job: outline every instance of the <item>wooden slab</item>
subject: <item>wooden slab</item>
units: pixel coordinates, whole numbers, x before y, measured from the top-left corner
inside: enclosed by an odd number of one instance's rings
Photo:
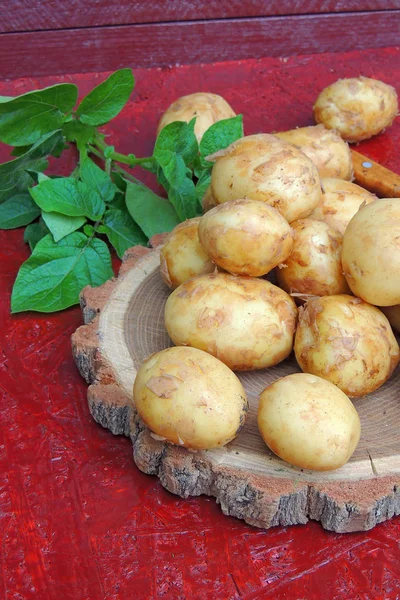
[[[141,422],[130,401],[135,375],[143,359],[152,353],[172,345],[164,327],[164,305],[169,292],[159,275],[159,250],[136,247],[127,252],[118,278],[96,289],[88,288],[83,289],[81,305],[86,324],[76,331],[72,339],[73,351],[78,368],[90,385],[88,391],[89,408],[95,420],[115,434],[131,436],[134,461],[143,472],[157,475],[165,489],[184,498],[204,494],[214,496],[225,514],[232,515],[258,527],[301,524],[313,519],[320,521],[324,528],[338,532],[366,530],[400,513],[400,368],[377,393],[354,402],[361,418],[362,436],[359,446],[348,464],[334,472],[320,473],[295,468],[276,457],[264,444],[258,432],[256,418],[258,395],[269,383],[282,376],[299,370],[293,357],[272,368],[261,371],[238,374],[250,400],[250,412],[246,425],[237,438],[226,447],[211,451],[193,452],[158,441]]]

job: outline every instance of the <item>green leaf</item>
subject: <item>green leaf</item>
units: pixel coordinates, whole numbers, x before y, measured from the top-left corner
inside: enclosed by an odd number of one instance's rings
[[[55,242],[57,242],[78,229],[86,222],[86,218],[81,216],[69,216],[54,212],[47,212],[43,211],[42,216],[43,220],[52,234]]]
[[[87,184],[90,187],[96,190],[100,197],[106,202],[111,202],[117,190],[117,187],[112,181],[109,175],[95,164],[89,157],[85,157],[80,164],[80,176],[83,182]]]
[[[46,135],[37,142],[24,154],[11,161],[4,163],[0,165],[0,203],[9,198],[21,192],[25,192],[33,183],[32,177],[25,171],[28,169],[35,171],[41,170],[47,163],[43,159],[51,153],[61,136],[61,132],[57,131]]]
[[[126,192],[126,181],[122,176],[121,174],[115,171],[111,171],[111,176],[112,180],[119,190],[124,193]]]
[[[29,244],[31,250],[32,252],[38,242],[50,232],[44,222],[40,219],[37,223],[33,223],[27,226],[24,233],[24,242]]]
[[[163,178],[159,178],[160,181],[167,190],[168,194],[168,198],[174,207],[178,216],[181,221],[197,216],[200,209],[197,197],[195,186],[191,178],[188,177],[188,172],[183,157],[172,152],[164,152],[164,164],[162,167],[162,173],[166,180],[167,184],[164,182]]]
[[[112,208],[105,213],[104,220],[104,230],[110,242],[115,249],[120,259],[127,249],[135,245],[147,245],[148,239],[141,229],[133,220],[128,212]]]
[[[102,83],[93,89],[81,102],[76,113],[82,123],[95,126],[101,125],[106,123],[115,117],[123,108],[129,99],[134,87],[134,77],[131,69],[122,69],[115,72]]]
[[[83,149],[87,143],[91,143],[95,135],[96,131],[95,127],[81,122],[75,119],[63,124],[63,132],[65,136],[67,141],[76,143],[78,149]]]
[[[77,102],[78,90],[74,84],[62,83],[41,90],[29,92],[23,95],[4,101],[0,103],[0,139],[5,143],[15,146],[22,146],[34,143],[44,135],[53,132],[61,127],[65,118],[65,113],[71,110]]]
[[[0,207],[0,229],[11,229],[27,225],[37,218],[40,214],[40,210],[34,202],[29,194],[18,194],[6,200]]]
[[[211,182],[211,175],[210,171],[206,170],[205,169],[196,184],[196,195],[199,202],[201,203],[205,193],[209,186]]]
[[[203,166],[208,167],[213,165],[204,159],[210,155],[229,146],[232,143],[244,136],[243,127],[243,119],[242,114],[234,117],[216,122],[204,133],[200,143],[200,154]]]
[[[186,165],[192,164],[195,160],[199,151],[198,141],[194,133],[194,127],[195,119],[192,119],[189,123],[177,121],[169,124],[160,131],[155,144],[153,155],[157,162],[162,166],[170,161],[169,157],[171,152],[181,156]]]
[[[49,234],[37,243],[30,258],[21,266],[14,285],[11,300],[11,309],[13,313],[30,310],[41,312],[51,312],[64,309],[79,302],[79,293],[85,285],[99,286],[113,276],[110,253],[107,246],[102,240],[94,238],[87,238],[83,233],[75,232],[55,243]]]
[[[149,238],[156,234],[171,231],[180,221],[173,206],[166,200],[158,196],[148,188],[142,184],[127,181],[126,203],[129,213],[145,234]]]
[[[45,180],[30,190],[30,192],[36,203],[41,209],[47,212],[56,212],[70,216],[85,216],[95,221],[101,218],[105,210],[105,206],[103,201],[96,191],[92,189],[84,183],[71,177],[66,178],[52,179]]]

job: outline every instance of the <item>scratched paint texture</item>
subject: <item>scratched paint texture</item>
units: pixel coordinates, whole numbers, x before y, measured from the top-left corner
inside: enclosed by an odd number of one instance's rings
[[[21,230],[0,233],[0,532],[0,598],[6,600],[64,600],[141,599],[186,600],[287,598],[292,599],[400,599],[400,518],[394,519],[366,533],[340,535],[326,532],[317,524],[260,531],[222,514],[212,498],[181,500],[162,489],[157,479],[140,473],[131,459],[131,444],[126,438],[114,437],[91,420],[86,403],[86,386],[77,373],[70,351],[70,335],[82,322],[78,307],[55,315],[26,314],[9,316],[9,300],[12,284],[20,263],[28,257]],[[312,124],[312,104],[321,88],[340,77],[364,75],[382,79],[397,87],[400,81],[400,48],[277,59],[248,60],[236,63],[186,66],[160,69],[136,70],[137,87],[131,103],[109,128],[110,142],[123,151],[144,155],[151,152],[157,120],[166,106],[178,96],[203,89],[222,94],[245,119],[245,133],[265,132]],[[400,173],[400,118],[385,134],[359,146],[360,151]],[[16,94],[62,80],[78,82],[83,95],[105,74],[84,74],[0,83],[0,94]],[[66,170],[71,159],[55,165],[54,171]],[[8,154],[1,148],[2,160]]]

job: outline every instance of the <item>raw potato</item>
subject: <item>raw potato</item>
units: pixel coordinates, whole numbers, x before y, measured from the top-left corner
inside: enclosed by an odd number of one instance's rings
[[[289,293],[320,296],[348,293],[349,289],[342,271],[341,254],[343,237],[338,231],[330,227],[325,222],[309,219],[303,219],[292,223],[294,234],[294,240],[292,252],[276,272],[279,286]]]
[[[322,377],[335,384],[350,397],[364,396],[379,388],[391,376],[399,361],[399,347],[386,317],[379,309],[357,298],[347,295],[337,295],[311,299],[299,311],[299,319],[294,346],[296,359],[302,371]]]
[[[316,166],[319,172],[320,177],[331,177],[338,178],[350,181],[353,179],[353,169],[351,153],[348,144],[340,136],[337,131],[328,129],[324,125],[320,125],[299,128],[283,132],[275,133],[277,137],[298,147]]]
[[[360,209],[350,222],[344,234],[342,256],[342,263],[345,276],[351,290],[355,295],[372,304],[379,306],[388,306],[400,304],[400,201],[397,197],[388,199],[378,199]]]
[[[194,132],[199,142],[207,129],[215,123],[221,120],[231,118],[236,114],[227,102],[220,96],[216,94],[200,92],[184,96],[175,101],[166,111],[161,118],[157,130],[157,136],[166,125],[176,121],[183,121],[187,123],[196,117]]]
[[[347,462],[355,450],[360,438],[361,426],[358,414],[349,398],[339,389],[328,381],[313,375],[298,373],[281,378],[266,388],[261,394],[258,412],[258,426],[263,439],[270,449],[282,459],[293,465],[306,469],[325,471],[339,468]]]
[[[323,123],[327,128],[338,130],[342,138],[350,142],[358,142],[376,135],[391,125],[398,112],[397,94],[394,88],[380,81],[361,76],[357,78],[341,79],[324,89],[319,96],[314,106],[314,116],[317,123]]]
[[[266,280],[216,273],[197,277],[183,284],[172,293],[167,300],[165,308],[165,326],[174,344],[196,347],[212,354],[234,370],[248,370],[259,369],[277,364],[286,358],[292,350],[297,313],[294,301],[283,291]]]
[[[386,316],[389,321],[389,322],[394,330],[400,333],[400,304],[392,306],[384,307],[381,308],[382,311]]]
[[[358,211],[363,204],[368,204],[376,200],[376,196],[365,189],[353,183],[347,182],[337,178],[321,178],[322,195],[321,200],[310,216],[310,218],[320,220],[325,222],[330,226],[336,229],[343,235],[348,224],[352,218]]]
[[[199,238],[207,253],[216,264],[225,270],[235,274],[254,276],[260,276],[267,273],[289,256],[293,243],[293,234],[290,226],[277,210],[263,202],[247,199],[231,201],[215,207],[202,217],[199,224]]]
[[[244,424],[248,408],[248,403],[245,392],[238,378],[228,367],[212,356],[195,348],[174,347],[153,354],[144,361],[137,374],[133,390],[134,403],[141,418],[151,431],[172,443],[192,449],[207,449],[223,446],[235,438]]]
[[[198,233],[198,228],[200,217],[197,218],[189,219],[178,225],[170,232],[161,250],[160,259],[160,269],[161,275],[164,281],[170,288],[174,289],[184,282],[198,275],[214,272],[215,266],[205,251],[199,240]]]
[[[212,171],[211,186],[212,194],[217,204],[238,199],[248,198],[265,202],[278,210],[289,223],[309,215],[317,205],[321,197],[321,190],[318,172],[312,161],[299,150],[292,145],[269,134],[259,134],[242,138],[209,158],[215,161]]]

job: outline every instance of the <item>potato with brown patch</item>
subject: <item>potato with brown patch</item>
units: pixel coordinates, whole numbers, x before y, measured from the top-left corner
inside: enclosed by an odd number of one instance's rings
[[[198,277],[184,283],[171,294],[167,300],[165,308],[165,326],[174,344],[195,347],[210,353],[234,370],[249,370],[260,369],[274,365],[285,359],[292,350],[297,313],[296,307],[289,295],[266,280],[216,273]]]
[[[263,202],[247,199],[241,199],[224,203],[215,207],[204,215],[200,220],[199,227],[199,238],[202,245],[213,261],[223,269],[234,274],[254,276],[261,276],[267,273],[289,256],[293,243],[293,234],[290,226],[277,210]]]
[[[212,169],[211,186],[212,195],[217,205],[232,200],[247,198],[264,202],[276,208],[289,223],[308,216],[317,205],[321,197],[321,191],[318,171],[310,159],[294,146],[269,134],[260,134],[244,137],[209,158],[216,161]]]
[[[390,198],[388,199],[378,199],[366,206],[362,207],[352,219],[346,229],[343,240],[342,259],[343,270],[351,291],[357,296],[370,303],[379,306],[392,306],[400,303],[400,198]]]
[[[337,469],[344,465],[354,452],[360,439],[361,427],[359,416],[351,401],[339,388],[327,381],[314,375],[298,373],[281,378],[269,386],[261,393],[258,411],[258,427],[267,446],[282,459],[300,468],[322,471]]]
[[[157,129],[157,136],[166,125],[176,121],[181,121],[189,123],[193,118],[196,118],[194,132],[199,142],[200,142],[206,130],[218,121],[234,117],[236,114],[224,98],[216,94],[203,92],[199,92],[184,96],[172,103],[162,116]]]
[[[348,293],[349,289],[342,271],[341,258],[341,253],[343,237],[338,231],[330,227],[325,222],[309,219],[302,219],[292,223],[294,238],[292,251],[288,258],[280,265],[276,272],[279,286],[289,293],[296,293],[319,296]]]
[[[320,124],[315,126],[303,127],[287,131],[275,133],[278,138],[294,145],[300,149],[316,166],[319,172],[320,178],[331,177],[351,181],[353,177],[353,169],[351,153],[347,142],[345,142],[335,130],[327,129],[324,125]]]
[[[189,279],[202,274],[214,272],[215,266],[205,251],[199,240],[198,233],[198,229],[200,217],[186,220],[175,227],[168,235],[160,253],[160,269],[161,275],[164,281],[170,288],[174,289]]]
[[[399,361],[399,347],[386,317],[379,309],[357,298],[347,295],[337,295],[310,299],[303,308],[299,308],[299,318],[294,347],[296,359],[302,371],[322,377],[335,384],[350,397],[359,397],[373,392],[389,379]]]
[[[400,304],[392,306],[381,307],[382,312],[384,313],[393,329],[399,333],[400,333]]]
[[[344,140],[351,142],[358,142],[376,135],[391,125],[398,112],[398,104],[396,90],[389,85],[381,81],[361,76],[356,78],[340,79],[327,87],[321,92],[314,106],[314,116],[317,123],[322,123],[329,129],[336,129]]]
[[[353,183],[336,178],[321,178],[322,195],[321,200],[310,216],[310,218],[323,221],[333,228],[337,229],[343,236],[348,224],[352,218],[364,204],[368,204],[376,200],[376,196],[365,189]]]
[[[245,392],[237,376],[224,364],[209,354],[194,348],[174,347],[163,350],[152,355],[145,360],[138,371],[133,388],[133,400],[140,417],[148,427],[157,437],[183,447],[201,450],[224,446],[237,436],[244,424],[248,409],[248,403]]]

